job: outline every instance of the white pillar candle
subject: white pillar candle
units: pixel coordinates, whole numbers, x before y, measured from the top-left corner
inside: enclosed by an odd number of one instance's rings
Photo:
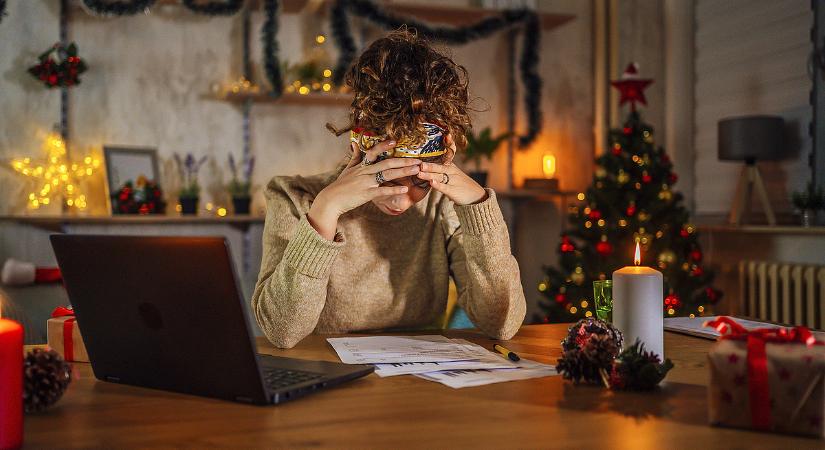
[[[637,242],[636,251],[635,266],[628,266],[613,272],[613,323],[623,334],[625,347],[632,346],[637,339],[644,343],[646,350],[657,354],[664,360],[663,327],[663,278],[662,273],[649,267],[640,266],[639,247]]]

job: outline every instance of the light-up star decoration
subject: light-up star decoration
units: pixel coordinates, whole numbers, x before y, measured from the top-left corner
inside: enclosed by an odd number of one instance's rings
[[[636,101],[646,106],[646,99],[644,95],[644,90],[654,81],[651,79],[641,79],[638,74],[638,63],[630,63],[623,73],[620,79],[611,81],[611,85],[620,91],[620,96],[619,105],[630,102],[632,111],[636,111]]]
[[[29,209],[37,209],[43,205],[48,205],[55,199],[61,197],[66,206],[83,210],[87,207],[86,196],[80,190],[79,181],[93,174],[100,166],[100,160],[87,155],[80,164],[69,161],[66,150],[66,145],[60,134],[53,132],[46,137],[43,145],[43,149],[47,156],[47,161],[37,161],[27,157],[12,160],[11,164],[15,171],[23,175],[35,179],[37,190],[29,193],[27,205]]]

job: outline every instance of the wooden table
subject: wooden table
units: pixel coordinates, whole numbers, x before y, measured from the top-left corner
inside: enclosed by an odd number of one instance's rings
[[[566,448],[701,448],[823,448],[823,441],[707,426],[706,388],[708,377],[705,355],[712,341],[675,334],[665,333],[666,352],[676,365],[659,391],[650,393],[614,393],[598,387],[575,386],[558,376],[457,390],[408,375],[382,379],[374,375],[279,406],[259,407],[95,381],[88,364],[75,364],[75,380],[59,404],[47,413],[26,417],[25,443],[28,448],[99,447],[115,448],[161,446],[220,447],[289,447],[388,448],[409,447],[434,448],[478,447],[485,448],[517,447]],[[560,355],[559,343],[565,333],[567,325],[534,325],[524,327],[507,346],[524,357],[550,363]],[[337,357],[322,336],[310,336],[290,351],[281,351],[260,340],[262,353],[338,361]],[[492,343],[473,331],[448,331],[445,335],[466,338],[487,347]],[[209,351],[208,345],[192,351]]]

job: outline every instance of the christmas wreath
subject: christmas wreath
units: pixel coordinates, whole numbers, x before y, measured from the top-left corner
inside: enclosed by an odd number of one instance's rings
[[[78,55],[78,47],[74,42],[67,45],[58,42],[40,55],[38,64],[31,67],[27,70],[30,74],[44,83],[48,88],[63,87],[70,87],[80,83],[79,75],[86,71],[87,67],[85,63]]]
[[[155,214],[161,214],[165,213],[165,205],[162,192],[158,184],[143,177],[139,177],[134,185],[131,180],[126,182],[112,197],[112,209],[114,214],[138,214],[142,215]]]

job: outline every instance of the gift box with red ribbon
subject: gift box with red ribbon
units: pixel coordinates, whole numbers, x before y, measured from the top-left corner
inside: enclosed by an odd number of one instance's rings
[[[825,438],[825,427],[823,422],[825,415],[825,343],[817,340],[806,327],[782,328],[746,329],[729,317],[720,317],[705,324],[717,329],[722,336],[712,347],[708,355],[710,371],[709,404],[709,417],[711,424]]]
[[[66,361],[81,362],[89,362],[89,360],[83,340],[72,309],[64,307],[57,307],[52,313],[50,318],[47,322],[47,341],[49,346],[60,354]]]

